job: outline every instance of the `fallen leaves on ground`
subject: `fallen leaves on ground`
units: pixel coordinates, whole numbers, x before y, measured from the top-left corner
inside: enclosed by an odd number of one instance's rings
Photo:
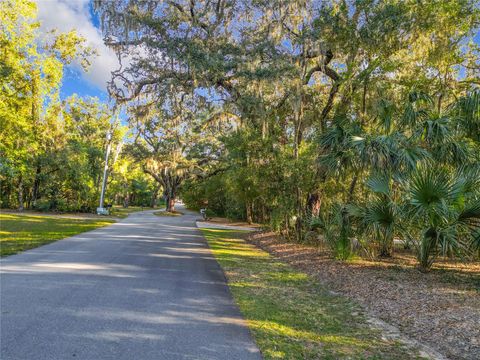
[[[332,290],[348,296],[362,305],[373,315],[397,327],[406,335],[433,348],[451,359],[465,359],[469,360],[480,359],[480,263],[461,264],[453,261],[441,261],[428,273],[422,273],[416,267],[415,257],[405,252],[400,253],[389,259],[372,261],[361,259],[344,262],[333,260],[325,250],[310,246],[288,243],[273,233],[269,232],[259,232],[249,236],[247,240],[288,263],[314,276]]]

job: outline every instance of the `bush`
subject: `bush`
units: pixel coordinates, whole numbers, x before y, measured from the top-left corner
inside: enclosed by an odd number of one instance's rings
[[[37,200],[35,205],[34,208],[35,210],[43,212],[46,212],[51,210],[51,201],[49,200],[39,199],[41,200]]]

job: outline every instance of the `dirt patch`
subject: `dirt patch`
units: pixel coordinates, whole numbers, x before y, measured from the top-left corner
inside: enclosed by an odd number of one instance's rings
[[[406,252],[397,255],[391,259],[379,261],[370,261],[362,259],[345,262],[340,262],[332,259],[327,251],[309,246],[287,243],[271,232],[262,232],[249,235],[247,240],[297,268],[314,276],[330,289],[350,297],[362,305],[374,316],[400,329],[403,334],[434,349],[449,359],[480,359],[480,262],[465,264],[448,261],[439,262],[430,273],[423,273],[416,269],[414,257]]]

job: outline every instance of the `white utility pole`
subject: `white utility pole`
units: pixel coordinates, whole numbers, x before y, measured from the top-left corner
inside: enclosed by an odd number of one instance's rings
[[[109,131],[106,138],[107,140],[107,145],[104,170],[102,187],[101,191],[99,208],[98,206],[97,210],[97,214],[106,215],[108,215],[108,210],[104,208],[104,199],[106,187],[107,178],[108,166],[108,160],[111,147],[111,143],[110,143],[112,135]]]

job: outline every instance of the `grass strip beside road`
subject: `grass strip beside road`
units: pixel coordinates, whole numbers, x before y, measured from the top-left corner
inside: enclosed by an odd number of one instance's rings
[[[174,212],[166,211],[157,211],[159,212],[154,212],[154,215],[164,217],[175,217],[184,215],[185,214],[179,211],[172,211]]]
[[[0,256],[5,256],[10,255],[33,248],[58,240],[113,223],[115,221],[104,219],[85,219],[63,218],[53,216],[4,214],[0,214]]]
[[[134,206],[125,207],[119,206],[114,206],[111,210],[111,215],[120,218],[124,218],[128,217],[128,215],[132,213],[137,212],[148,210],[149,210],[153,209],[148,207]]]
[[[307,275],[296,270],[243,240],[243,233],[233,230],[201,229],[214,255],[226,274],[230,288],[236,302],[239,306],[265,359],[414,359],[421,358],[415,350],[409,349],[397,341],[383,338],[381,332],[370,327],[365,316],[359,307],[343,296],[332,295],[316,281]]]

